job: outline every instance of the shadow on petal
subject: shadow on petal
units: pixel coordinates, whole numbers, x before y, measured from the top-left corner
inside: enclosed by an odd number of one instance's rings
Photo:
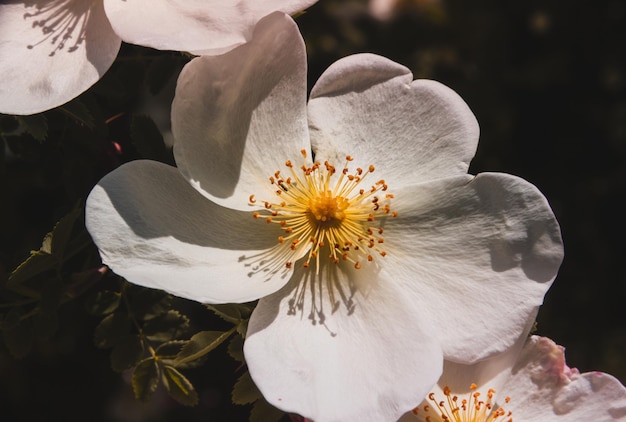
[[[140,238],[149,239],[172,237],[184,243],[214,248],[236,250],[261,250],[270,248],[277,243],[277,236],[281,233],[279,228],[254,218],[251,212],[242,212],[219,206],[202,196],[180,175],[176,168],[154,161],[142,160],[128,163],[103,178],[90,196],[88,207],[88,222],[99,227],[115,227],[114,219],[119,218],[111,212],[111,205],[128,227]]]
[[[296,141],[306,137],[306,125],[295,120],[305,118],[304,46],[301,42],[294,48],[293,36],[297,29],[293,21],[278,12],[261,20],[256,27],[251,41],[221,56],[199,56],[185,66],[178,80],[176,94],[172,107],[172,128],[176,141],[174,152],[181,173],[198,185],[202,190],[217,198],[228,198],[232,196],[238,184],[250,182],[250,174],[261,168],[266,168],[254,175],[266,181],[268,162],[258,162],[259,156],[269,160],[282,153],[273,150],[288,142],[298,152]],[[270,171],[275,170],[272,164]]]
[[[544,222],[534,222],[528,226],[525,238],[501,238],[492,242],[490,246],[491,261],[493,270],[497,272],[507,271],[519,265],[529,279],[540,282],[548,282],[554,278],[554,268],[558,266],[562,258],[562,254],[554,250],[554,245],[560,243],[560,236],[554,233],[550,233]]]
[[[312,325],[317,325],[327,330],[330,336],[336,337],[338,325],[334,317],[339,312],[339,319],[351,316],[364,310],[359,308],[359,298],[367,302],[369,293],[374,289],[383,288],[375,285],[378,281],[379,266],[374,263],[369,264],[358,270],[354,269],[351,264],[344,262],[336,264],[328,260],[321,260],[319,273],[313,268],[304,268],[302,265],[305,259],[295,263],[295,269],[290,280],[282,289],[271,295],[262,299],[259,305],[264,311],[254,313],[255,320],[250,329],[249,334],[264,330],[278,317],[290,317]]]
[[[33,37],[33,43],[27,45],[27,49],[53,47],[48,56],[53,56],[58,52],[71,53],[79,49],[87,37],[88,24],[91,15],[97,7],[103,15],[104,11],[101,2],[90,0],[54,0],[46,1],[25,2],[24,20],[30,23],[33,30],[40,33]]]

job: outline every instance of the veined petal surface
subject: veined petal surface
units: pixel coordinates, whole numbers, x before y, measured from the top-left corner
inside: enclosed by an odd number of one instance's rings
[[[375,273],[340,263],[324,265],[317,276],[314,271],[296,270],[290,283],[276,293],[260,300],[250,320],[244,351],[251,376],[267,400],[283,410],[297,413],[316,421],[377,421],[394,420],[413,407],[432,387],[441,374],[442,356],[438,341],[416,316],[414,304],[408,301],[399,287],[376,282]],[[351,311],[344,305],[353,300],[356,307]],[[335,303],[327,291],[334,287]],[[320,310],[324,316],[320,320]]]
[[[449,177],[466,173],[477,146],[479,130],[475,117],[464,101],[451,89],[437,82],[428,80],[415,80],[407,68],[383,57],[371,54],[358,54],[338,60],[324,72],[312,90],[308,108],[312,146],[319,159],[340,163],[347,154],[353,156],[356,164],[366,168],[371,164],[384,169],[385,180],[393,189],[439,178]]]
[[[149,4],[139,1],[104,0],[106,12],[114,28],[124,41],[163,50],[187,51],[196,54],[221,54],[250,40],[254,26],[260,19],[274,11],[279,11],[290,14],[303,10],[313,4],[317,0],[241,0],[237,1],[227,0],[150,0]]]
[[[39,0],[35,1],[9,1],[0,3],[0,109],[0,113],[22,115],[35,114],[63,104],[78,96],[101,78],[115,60],[122,41],[113,31],[105,15],[101,0]]]
[[[180,75],[172,108],[172,129],[176,141],[174,151],[179,169],[201,193],[216,202],[235,209],[249,210],[248,198],[253,194],[273,195],[273,188],[267,178],[283,167],[286,160],[301,160],[301,149],[310,150],[306,114],[306,58],[303,40],[294,21],[288,16],[281,13],[275,13],[260,21],[250,42],[224,55],[215,57],[206,56],[197,58],[187,64]]]
[[[289,279],[291,272],[282,266],[276,272],[265,266],[258,267],[265,251],[276,243],[276,228],[271,225],[260,225],[249,213],[223,208],[208,200],[191,187],[175,168],[153,161],[141,160],[125,164],[103,178],[90,194],[86,206],[86,226],[99,249],[103,262],[118,274],[137,284],[167,291],[175,295],[205,303],[247,302],[269,294],[282,287]]]
[[[562,260],[563,252],[559,226],[545,198],[533,185],[517,177],[499,173],[482,173],[474,177],[468,175],[435,181],[397,191],[393,203],[399,217],[388,220],[385,226],[385,245],[388,252],[379,276],[386,283],[401,284],[408,298],[413,302],[419,317],[428,319],[442,345],[445,359],[467,364],[507,350],[524,333],[529,317],[535,313],[556,274]]]

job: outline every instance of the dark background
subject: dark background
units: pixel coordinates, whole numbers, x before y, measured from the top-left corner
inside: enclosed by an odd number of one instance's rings
[[[537,334],[547,336],[566,347],[568,363],[582,372],[597,370],[610,373],[626,382],[626,273],[624,269],[626,228],[622,203],[626,194],[626,3],[620,0],[578,1],[507,1],[417,0],[400,2],[395,16],[385,22],[370,17],[365,1],[322,0],[298,19],[309,53],[309,87],[334,60],[358,52],[377,52],[411,68],[416,78],[436,79],[457,91],[475,112],[481,127],[481,141],[470,172],[496,171],[519,175],[539,187],[548,199],[560,223],[565,245],[565,260],[539,314]],[[68,126],[66,117],[55,111],[47,112],[49,133],[43,142],[27,137],[4,137],[0,173],[0,277],[5,277],[25,259],[60,218],[81,202],[98,179],[124,161],[161,154],[139,145],[130,133],[129,113],[136,109],[139,90],[153,75],[140,63],[166,57],[174,70],[188,59],[179,55],[123,45],[118,62],[96,86],[81,97],[99,123],[94,131]],[[160,391],[147,405],[135,402],[127,377],[109,369],[109,352],[93,346],[93,332],[100,319],[87,314],[81,296],[59,309],[59,328],[49,340],[34,342],[32,351],[18,360],[0,345],[0,421],[60,420],[162,421],[167,420],[245,420],[249,407],[230,405],[230,389],[241,369],[220,347],[202,368],[186,372],[200,393],[200,405],[192,409],[179,406]],[[183,301],[176,303],[198,322],[194,328],[205,329],[221,324],[209,311]],[[97,266],[97,253],[89,246],[79,262],[72,262],[76,270]],[[124,115],[104,125],[106,120],[119,113]],[[115,282],[105,276],[101,283]]]

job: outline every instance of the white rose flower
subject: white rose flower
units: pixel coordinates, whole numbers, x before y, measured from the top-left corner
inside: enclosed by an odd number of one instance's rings
[[[414,80],[407,68],[372,53],[350,56],[330,66],[313,88],[307,105],[305,46],[293,19],[278,12],[260,20],[250,42],[220,56],[195,57],[181,72],[171,113],[177,168],[151,161],[131,161],[104,177],[88,196],[85,222],[107,265],[130,281],[205,303],[259,301],[251,317],[244,350],[250,374],[270,404],[318,421],[395,420],[414,406],[415,397],[424,397],[441,375],[443,357],[467,364],[506,350],[519,338],[557,273],[563,254],[559,227],[546,200],[536,188],[520,178],[500,173],[466,174],[478,141],[478,123],[467,106],[454,91],[434,81]]]

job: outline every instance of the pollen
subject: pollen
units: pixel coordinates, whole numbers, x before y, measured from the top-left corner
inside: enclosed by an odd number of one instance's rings
[[[254,218],[264,217],[266,222],[280,225],[283,234],[277,238],[281,248],[276,252],[287,268],[291,268],[294,262],[304,258],[302,264],[306,269],[314,264],[319,273],[320,259],[327,259],[336,264],[347,260],[355,269],[361,269],[365,263],[375,262],[374,256],[383,257],[387,255],[384,247],[383,226],[387,218],[393,218],[398,215],[391,207],[392,194],[386,193],[388,186],[383,179],[373,179],[374,166],[348,168],[354,157],[346,156],[343,168],[339,170],[329,162],[307,162],[307,151],[301,151],[303,163],[299,168],[290,160],[285,163],[286,171],[278,170],[268,177],[269,183],[276,196],[272,199],[265,198],[257,200],[255,193],[249,196],[249,205],[263,208],[253,213]],[[289,248],[288,254],[283,248]]]
[[[489,389],[484,397],[477,390],[477,384],[470,384],[470,393],[465,397],[461,397],[452,393],[451,389],[447,385],[443,389],[443,393],[444,397],[436,397],[435,393],[431,393],[427,396],[430,404],[425,404],[415,408],[412,412],[416,415],[420,415],[423,420],[427,422],[513,422],[512,412],[506,410],[502,407],[497,406],[494,399],[496,391],[493,389]],[[510,403],[510,397],[506,397],[503,402]]]

